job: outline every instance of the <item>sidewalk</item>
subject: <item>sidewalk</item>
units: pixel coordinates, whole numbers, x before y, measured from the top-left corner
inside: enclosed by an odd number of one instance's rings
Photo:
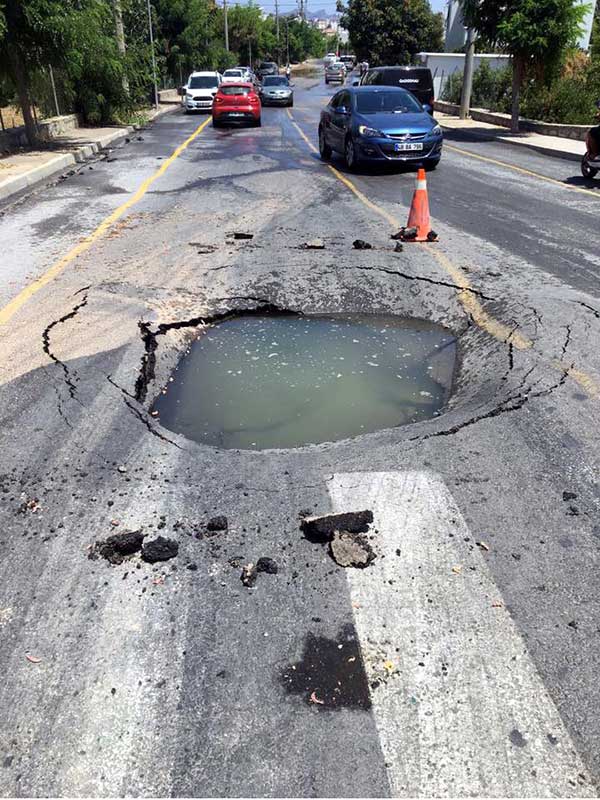
[[[23,151],[0,159],[0,201],[5,201],[46,180],[60,174],[74,165],[84,161],[103,149],[128,136],[135,130],[136,126],[121,127],[89,128],[75,128],[52,140],[47,149],[35,151]],[[153,109],[146,115],[148,123],[165,114],[177,110],[178,106],[169,99],[165,97],[165,105],[157,110]]]
[[[547,155],[576,161],[580,161],[585,151],[585,142],[554,136],[525,132],[517,134],[513,134],[505,127],[471,119],[462,120],[458,117],[436,111],[435,119],[445,130],[463,132],[471,136],[486,140],[500,141],[507,144],[520,146],[532,149]]]

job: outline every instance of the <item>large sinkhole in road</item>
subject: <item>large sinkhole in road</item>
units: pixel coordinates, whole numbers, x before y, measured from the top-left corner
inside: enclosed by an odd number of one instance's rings
[[[456,339],[448,330],[425,321],[384,316],[302,316],[282,314],[237,316],[207,329],[194,341],[153,406],[163,426],[196,441],[221,448],[258,449],[289,448],[344,439],[379,430],[421,421],[439,414],[450,393],[456,358]]]

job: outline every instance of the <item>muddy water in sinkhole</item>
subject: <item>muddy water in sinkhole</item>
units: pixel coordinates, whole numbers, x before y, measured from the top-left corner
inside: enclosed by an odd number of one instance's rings
[[[227,449],[292,448],[308,444],[334,441],[427,419],[437,415],[449,397],[456,360],[456,339],[448,330],[424,321],[383,316],[316,316],[272,315],[235,317],[203,331],[180,362],[165,390],[153,404],[163,426],[194,441]]]

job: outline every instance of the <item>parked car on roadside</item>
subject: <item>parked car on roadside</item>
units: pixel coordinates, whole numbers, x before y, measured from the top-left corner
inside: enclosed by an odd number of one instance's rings
[[[257,127],[261,127],[261,101],[252,83],[248,82],[239,82],[235,83],[222,83],[215,96],[212,111],[212,121],[215,128],[221,127],[225,123],[235,124],[244,123],[249,123]]]
[[[352,71],[356,65],[356,58],[354,55],[346,54],[340,56],[339,59],[341,62],[345,64],[348,71]]]
[[[269,62],[265,61],[260,63],[257,72],[258,76],[261,81],[267,76],[272,75],[279,75],[279,69],[278,65],[274,62]]]
[[[384,66],[371,68],[360,78],[359,86],[393,86],[409,90],[429,112],[433,114],[434,94],[433,80],[430,68],[419,66]]]
[[[339,62],[335,62],[328,64],[325,68],[325,83],[328,84],[334,82],[344,83],[346,76],[346,69],[343,63]]]
[[[440,127],[410,92],[398,87],[374,86],[345,87],[336,93],[321,113],[318,133],[320,154],[323,159],[328,159],[334,151],[343,154],[348,167],[353,168],[363,161],[396,162],[414,163],[429,170],[435,169],[442,155],[443,134]]]
[[[293,106],[293,89],[287,78],[283,76],[266,76],[262,82],[262,86],[259,92],[262,104],[265,105],[274,105]]]
[[[182,99],[182,107],[186,113],[203,110],[211,110],[214,98],[222,79],[221,74],[215,71],[199,71],[193,73],[189,76],[187,84],[181,89]]]

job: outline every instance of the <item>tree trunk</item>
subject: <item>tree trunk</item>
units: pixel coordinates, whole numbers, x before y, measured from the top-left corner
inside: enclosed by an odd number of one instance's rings
[[[117,45],[121,58],[121,62],[124,69],[125,65],[126,48],[124,29],[122,14],[121,0],[113,0],[113,10]],[[129,93],[129,83],[127,75],[124,72],[122,79],[122,83],[124,91],[128,96]]]
[[[36,122],[34,117],[26,68],[20,54],[15,47],[9,45],[7,49],[8,53],[8,60],[17,91],[18,97],[24,120],[27,139],[30,146],[34,147],[38,140],[38,131]]]
[[[519,132],[520,95],[524,72],[524,63],[521,57],[515,55],[513,58],[512,95],[511,124],[511,130],[514,134]]]

